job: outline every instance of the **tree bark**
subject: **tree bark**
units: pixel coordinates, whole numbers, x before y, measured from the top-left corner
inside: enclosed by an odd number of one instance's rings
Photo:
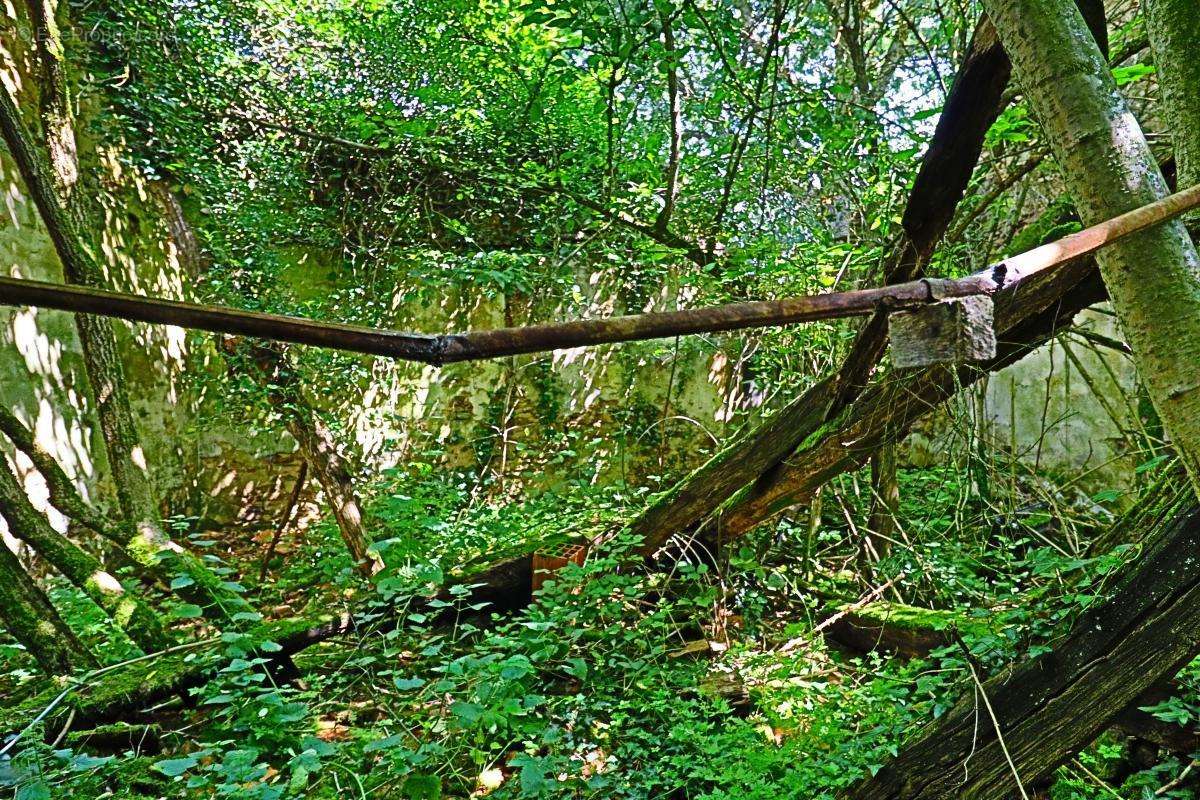
[[[76,321],[84,356],[85,365],[122,512],[129,522],[138,526],[157,526],[157,508],[133,421],[114,332],[110,321],[88,315],[77,315]],[[0,91],[0,131],[42,219],[61,262],[66,281],[101,288],[105,282],[102,269],[84,245],[86,241],[65,199],[59,195],[58,181],[43,155],[39,153],[11,95]]]
[[[0,620],[13,637],[32,655],[42,669],[49,675],[68,674],[79,668],[93,666],[94,658],[63,621],[46,596],[27,573],[7,546],[0,542]]]
[[[1145,6],[1146,24],[1156,64],[1159,90],[1166,127],[1171,132],[1178,173],[1178,185],[1186,187],[1200,182],[1200,60],[1196,57],[1200,48],[1200,10],[1192,0],[1147,0]]]
[[[52,176],[59,196],[68,209],[74,209],[77,222],[82,223],[81,204],[77,203],[75,189],[79,179],[78,153],[70,101],[70,88],[66,65],[66,53],[56,18],[57,3],[52,0],[26,0],[34,33],[34,47],[41,71],[38,77],[39,101],[39,113]]]
[[[192,592],[206,594],[206,612],[223,617],[227,604],[236,604],[237,598],[221,589],[221,581],[197,558],[171,541],[161,528],[157,504],[129,404],[127,388],[112,324],[105,318],[81,314],[75,317],[89,383],[125,526],[121,533],[122,544],[138,565],[155,571],[166,556],[172,569],[192,579]],[[46,158],[37,149],[13,99],[7,91],[0,91],[0,132],[34,202],[59,257],[67,282],[96,286],[104,285],[103,271],[85,244],[86,240],[66,200],[60,196]],[[79,202],[71,202],[70,207],[79,208]]]
[[[984,4],[1010,54],[1027,97],[1042,126],[1085,225],[1165,196],[1168,188],[1134,116],[1117,87],[1106,62],[1071,0],[985,0]],[[1183,223],[1179,220],[1139,234],[1100,253],[1097,259],[1108,290],[1149,395],[1183,459],[1196,490],[1200,495],[1200,259]]]
[[[0,514],[8,524],[10,534],[27,544],[114,620],[145,653],[155,652],[170,645],[170,639],[157,615],[136,593],[129,591],[92,556],[53,528],[45,517],[33,507],[19,482],[7,465],[0,458]]]

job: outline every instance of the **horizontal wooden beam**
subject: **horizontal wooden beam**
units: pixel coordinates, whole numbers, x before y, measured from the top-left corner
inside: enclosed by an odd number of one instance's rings
[[[868,315],[878,310],[910,309],[948,298],[990,294],[1019,283],[1029,276],[1091,254],[1116,241],[1176,217],[1200,205],[1200,186],[1196,186],[1033,250],[1005,260],[971,276],[950,280],[926,279],[884,287],[804,296],[771,301],[742,302],[703,308],[437,335],[379,329],[111,292],[88,287],[0,277],[0,305],[38,307],[337,349],[436,365],[585,346],[790,324],[825,319]]]

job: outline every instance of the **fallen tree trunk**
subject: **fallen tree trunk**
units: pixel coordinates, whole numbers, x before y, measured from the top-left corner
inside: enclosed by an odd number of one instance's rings
[[[955,630],[968,637],[974,629],[984,633],[993,632],[987,621],[963,616],[955,612],[931,610],[883,601],[879,601],[846,612],[822,632],[827,641],[856,653],[887,652],[902,658],[923,658],[937,649],[953,645]],[[1180,687],[1172,681],[1164,681],[1149,688],[1113,717],[1112,727],[1124,734],[1180,754],[1188,754],[1200,749],[1200,728],[1161,720],[1142,708],[1158,705],[1179,692]]]
[[[886,318],[877,313],[860,329],[843,363],[835,373],[816,384],[765,422],[724,449],[669,490],[653,500],[631,523],[631,530],[645,539],[647,553],[658,549],[673,535],[692,530],[750,483],[768,479],[789,456],[824,425],[841,414],[861,395],[883,354],[886,337]],[[902,220],[903,238],[884,268],[884,283],[908,281],[919,277],[949,226],[981,154],[986,134],[1007,103],[1004,96],[1011,76],[1011,63],[986,15],[979,22],[963,64],[955,78],[909,196]],[[1103,0],[1079,0],[1079,5],[1102,47],[1108,46]]]
[[[978,375],[980,368],[973,370],[939,367],[925,369],[877,386],[833,424],[825,426],[805,454],[820,454],[819,468],[807,474],[815,486],[838,472],[861,463],[878,443],[901,433],[891,422],[893,413],[905,424],[910,424]],[[996,358],[981,369],[998,369],[1020,358],[1069,324],[1075,312],[1103,299],[1103,288],[1092,262],[1075,262],[1059,269],[1039,274],[1035,279],[997,296],[997,322],[1009,326]],[[491,610],[502,612],[524,607],[531,599],[532,554],[526,553],[484,566],[465,565],[451,582],[471,586],[471,603],[489,603]],[[178,673],[154,672],[155,679],[99,701],[87,698],[75,707],[82,724],[113,719],[130,709],[171,696],[204,680],[204,667],[198,661],[179,666]],[[395,620],[381,621],[378,613],[360,617],[349,612],[314,624],[292,621],[270,627],[268,636],[283,647],[277,656],[281,659],[329,638],[397,624]],[[448,585],[441,595],[448,598]],[[16,713],[14,724],[23,717]]]
[[[935,798],[993,798],[1013,795],[1023,786],[1044,779],[1073,754],[1093,740],[1125,708],[1188,662],[1200,647],[1200,560],[1194,556],[1200,544],[1200,509],[1192,507],[1149,541],[1145,555],[1122,570],[1122,579],[1109,600],[1082,614],[1072,629],[1051,651],[987,680],[926,729],[873,777],[868,777],[841,795],[846,800],[931,800]],[[986,713],[980,695],[986,696]]]
[[[656,498],[631,522],[630,529],[644,539],[647,551],[656,550],[674,534],[692,529],[743,487],[776,466],[831,416],[841,412],[861,391],[883,353],[887,325],[881,315],[874,316],[863,326],[839,369],[795,398],[770,418],[717,453],[711,459]],[[884,269],[884,283],[917,279],[953,217],[978,161],[987,131],[1003,109],[1002,99],[1012,68],[990,22],[984,17],[976,28],[970,47],[948,95],[933,136],[911,190],[902,221],[903,237]]]

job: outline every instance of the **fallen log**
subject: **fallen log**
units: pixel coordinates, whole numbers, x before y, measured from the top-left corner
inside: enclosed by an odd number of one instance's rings
[[[827,641],[856,653],[887,652],[904,659],[925,657],[935,650],[954,645],[956,632],[967,637],[997,632],[988,620],[965,616],[957,612],[919,608],[885,601],[878,601],[848,612],[823,632]],[[1161,720],[1143,708],[1159,705],[1180,691],[1180,687],[1171,681],[1164,681],[1149,688],[1113,717],[1111,726],[1123,734],[1179,754],[1189,754],[1200,749],[1200,728]]]
[[[699,533],[711,545],[746,533],[755,526],[810,498],[815,490],[837,474],[860,467],[878,447],[902,441],[915,421],[985,374],[1005,368],[1065,328],[1079,311],[1106,298],[1095,263],[1076,261],[1050,272],[1041,272],[996,296],[996,324],[1001,333],[996,357],[982,364],[967,366],[938,365],[918,371],[899,371],[868,389],[851,407],[816,431],[785,460],[731,498],[707,520]]]
[[[936,798],[991,798],[1008,796],[1049,776],[1053,770],[1090,742],[1144,692],[1175,673],[1200,650],[1200,560],[1194,556],[1200,544],[1200,508],[1192,508],[1150,539],[1143,557],[1122,569],[1118,586],[1109,599],[1081,615],[1069,634],[1055,644],[1049,652],[987,680],[931,725],[874,776],[866,778],[840,795],[845,800],[929,800]],[[981,693],[990,712],[983,714]]]

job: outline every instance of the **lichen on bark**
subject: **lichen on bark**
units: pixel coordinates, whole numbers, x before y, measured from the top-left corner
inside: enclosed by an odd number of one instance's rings
[[[984,0],[985,7],[1007,49],[1030,104],[1045,133],[1084,223],[1091,225],[1167,196],[1168,188],[1135,117],[1118,88],[1107,63],[1073,0]],[[1182,221],[1174,221],[1125,239],[1101,251],[1096,257],[1110,296],[1151,399],[1186,463],[1194,487],[1200,494],[1200,258]]]

